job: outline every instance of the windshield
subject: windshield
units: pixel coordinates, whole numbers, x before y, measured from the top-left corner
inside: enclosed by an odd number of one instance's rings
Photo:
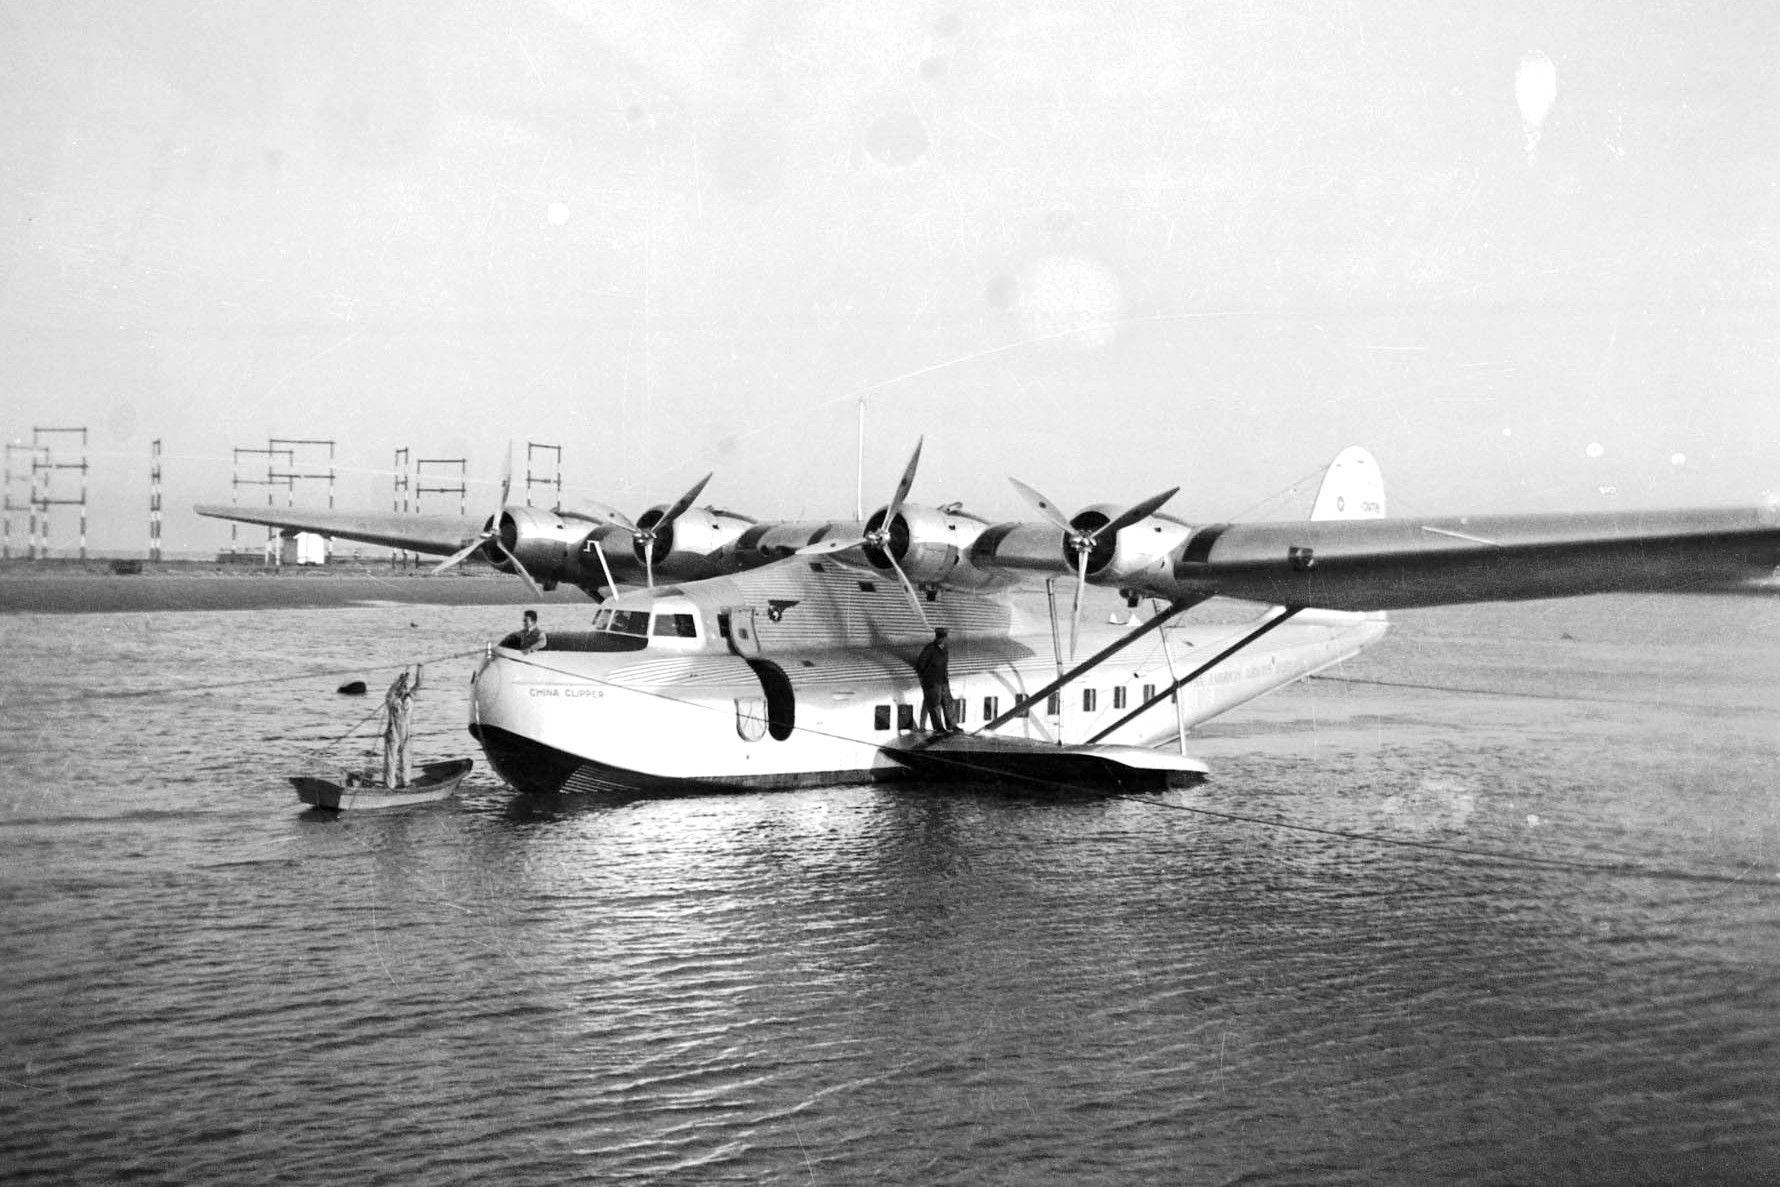
[[[602,609],[594,617],[592,627],[596,631],[647,638],[650,616],[648,611]]]
[[[665,612],[653,614],[649,611],[606,608],[598,611],[592,619],[592,632],[646,640],[650,636],[669,638],[696,639],[698,635],[696,614]]]

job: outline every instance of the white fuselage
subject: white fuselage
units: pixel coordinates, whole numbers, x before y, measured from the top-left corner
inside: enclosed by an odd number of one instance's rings
[[[883,749],[908,743],[918,724],[922,693],[911,663],[933,625],[948,625],[951,638],[951,687],[961,728],[973,731],[1055,679],[1059,670],[1048,623],[1021,622],[1008,594],[940,596],[918,618],[898,588],[883,598],[854,572],[790,561],[742,578],[723,578],[625,598],[598,613],[594,632],[552,631],[549,647],[526,654],[506,645],[492,647],[474,680],[471,726],[498,772],[521,791],[687,792],[867,781],[907,774]],[[1101,738],[1106,743],[1152,746],[1241,703],[1356,654],[1388,629],[1382,620],[1358,615],[1319,614],[1281,625]],[[1251,623],[1171,625],[1150,634],[992,731],[993,735],[1062,743],[1086,742],[1247,634]],[[1076,653],[1085,658],[1130,628],[1085,627]]]

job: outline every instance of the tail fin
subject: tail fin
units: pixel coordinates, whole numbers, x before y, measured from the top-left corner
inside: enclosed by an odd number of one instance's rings
[[[1376,461],[1369,451],[1360,446],[1350,446],[1337,455],[1327,469],[1310,516],[1311,520],[1371,519],[1385,517],[1385,495],[1382,474]]]
[[[1311,520],[1351,520],[1384,518],[1386,511],[1383,477],[1376,460],[1363,446],[1350,446],[1337,455],[1327,469],[1310,516]],[[1299,614],[1299,621],[1317,621],[1325,624],[1382,623],[1387,619],[1385,612],[1304,611]]]

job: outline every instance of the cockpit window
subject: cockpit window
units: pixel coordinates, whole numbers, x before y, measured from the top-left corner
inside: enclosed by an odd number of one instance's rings
[[[649,610],[634,610],[603,608],[596,612],[591,622],[592,632],[596,634],[636,641],[635,646],[645,645],[649,637],[697,639],[696,614],[664,612],[651,614]]]
[[[608,624],[603,628],[611,633],[644,637],[648,635],[649,612],[640,610],[613,610]]]

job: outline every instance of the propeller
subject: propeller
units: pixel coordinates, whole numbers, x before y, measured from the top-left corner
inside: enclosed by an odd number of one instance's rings
[[[631,534],[643,561],[647,586],[652,589],[655,543],[670,531],[674,522],[688,510],[715,474],[708,473],[682,495],[655,520],[646,526],[640,526],[621,512],[600,503],[589,503],[585,512],[556,507],[555,513],[566,518],[615,526]],[[601,552],[600,558],[609,582],[612,576]]]
[[[806,556],[825,555],[860,547],[875,549],[884,556],[902,584],[918,617],[930,631],[931,625],[922,606],[918,592],[897,560],[891,547],[893,523],[913,485],[924,442],[923,436],[918,441],[896,487],[891,500],[886,506],[876,527],[855,536],[830,538],[800,549],[797,554]]]
[[[1063,532],[1066,549],[1073,553],[1077,562],[1077,582],[1072,615],[1070,639],[1070,657],[1072,662],[1075,655],[1081,612],[1091,555],[1098,540],[1103,536],[1110,541],[1116,540],[1118,532],[1150,516],[1178,492],[1178,486],[1134,504],[1116,517],[1093,529],[1079,528],[1062,515],[1056,506],[1035,489],[1019,480],[1010,477],[1011,484],[1044,518]]]
[[[512,478],[512,447],[509,443],[501,481],[499,505],[487,522],[487,526],[464,547],[430,570],[434,574],[441,573],[458,565],[484,546],[491,544],[512,566],[515,573],[520,577],[535,596],[542,598],[542,591],[515,554],[508,549],[500,538],[500,521],[508,501]]]

